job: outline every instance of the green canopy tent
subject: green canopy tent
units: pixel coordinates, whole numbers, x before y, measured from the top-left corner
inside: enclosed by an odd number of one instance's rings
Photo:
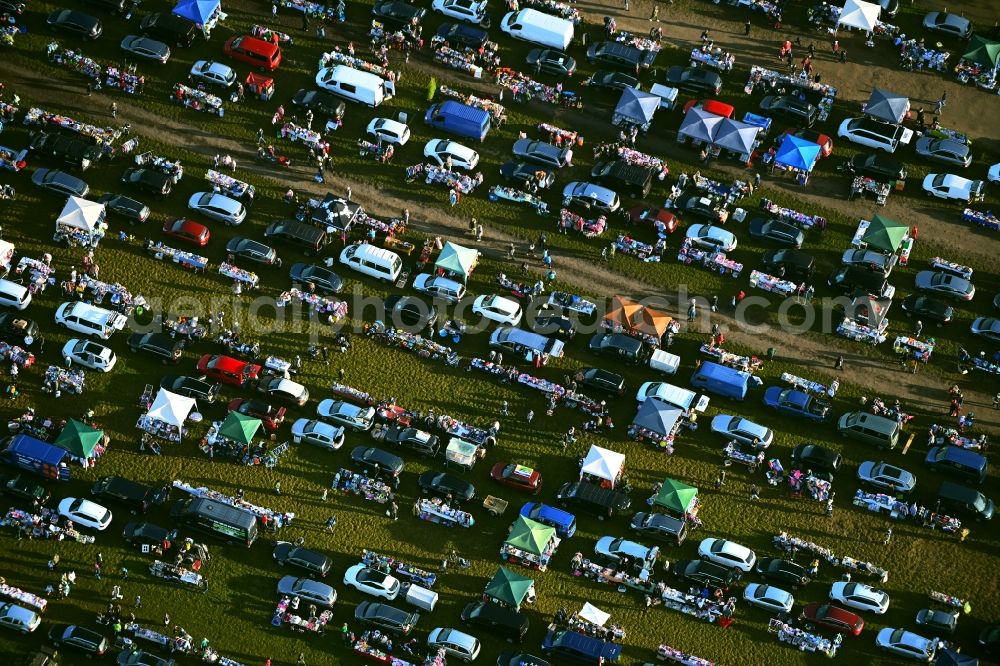
[[[464,284],[476,266],[479,258],[479,251],[461,246],[448,241],[444,244],[435,264],[436,268],[457,279]]]
[[[105,437],[105,433],[74,419],[70,419],[54,443],[55,445],[65,449],[75,456],[81,458],[92,458],[96,448]]]
[[[221,426],[219,430],[219,435],[242,445],[249,445],[258,432],[262,427],[262,422],[258,419],[241,414],[238,412],[230,412]]]
[[[555,529],[519,515],[513,525],[506,544],[535,556],[540,556],[544,554],[547,548],[556,535]]]
[[[986,38],[976,33],[969,42],[967,51],[962,58],[988,68],[996,68],[1000,62],[1000,43]]]
[[[493,602],[519,610],[521,603],[533,592],[533,580],[515,573],[506,568],[501,566],[485,588],[485,595]]]
[[[909,232],[909,226],[902,223],[884,218],[879,215],[875,215],[861,240],[870,247],[888,253],[896,252]]]
[[[659,506],[670,512],[682,515],[688,511],[698,494],[698,489],[685,483],[670,479],[665,479],[660,491],[654,500],[654,505]]]

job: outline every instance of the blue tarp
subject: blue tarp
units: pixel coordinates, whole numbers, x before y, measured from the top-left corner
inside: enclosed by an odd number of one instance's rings
[[[180,0],[173,10],[172,13],[195,23],[200,26],[206,25],[221,4],[221,0]]]
[[[780,167],[790,167],[802,171],[811,172],[815,165],[821,150],[819,145],[789,134],[784,137],[776,152],[775,164]]]

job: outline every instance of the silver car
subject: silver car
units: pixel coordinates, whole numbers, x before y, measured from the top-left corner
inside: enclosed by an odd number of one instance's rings
[[[42,168],[34,171],[32,175],[32,183],[40,188],[49,190],[58,194],[69,196],[85,197],[89,192],[89,185],[80,179],[65,172],[52,169]]]
[[[887,254],[871,250],[863,250],[847,249],[842,256],[842,264],[849,266],[873,267],[888,277],[897,261],[897,256],[893,254]]]
[[[190,71],[190,76],[195,79],[211,84],[228,88],[235,83],[237,77],[235,71],[229,66],[219,62],[200,60],[195,62]]]
[[[620,206],[620,201],[617,193],[605,187],[587,182],[572,181],[565,186],[563,192],[563,205],[576,204],[581,205],[588,209],[592,207],[602,212],[611,213],[616,211]]]
[[[290,576],[285,576],[278,581],[277,588],[278,595],[298,598],[309,603],[314,603],[325,608],[332,608],[337,598],[336,590],[328,585],[309,578]]]
[[[171,56],[171,49],[164,43],[145,36],[128,35],[121,42],[120,47],[122,50],[135,56],[146,59],[158,61],[162,64],[166,64]]]
[[[229,225],[238,225],[243,222],[246,216],[246,209],[240,202],[221,194],[210,192],[198,192],[191,196],[188,203],[188,208],[206,216]]]
[[[916,142],[915,150],[917,154],[934,161],[945,163],[962,167],[969,167],[973,161],[970,147],[964,143],[951,139],[942,139],[924,136]]]
[[[964,39],[970,36],[972,32],[972,25],[970,20],[961,16],[944,12],[930,12],[923,18],[923,27],[928,30]]]
[[[1000,343],[1000,319],[994,318],[979,317],[972,322],[971,327],[971,331],[974,335],[978,335],[996,343]]]

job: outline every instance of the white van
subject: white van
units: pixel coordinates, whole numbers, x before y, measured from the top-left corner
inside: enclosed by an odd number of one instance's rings
[[[365,72],[343,65],[338,65],[330,68],[321,68],[315,78],[316,84],[321,88],[346,99],[372,107],[376,107],[394,97],[395,93],[394,83],[383,79],[373,73]]]
[[[517,12],[511,12],[505,15],[501,23],[501,29],[517,39],[564,51],[569,47],[574,35],[574,25],[571,21],[553,16],[533,9],[523,9]]]
[[[390,282],[394,282],[398,277],[402,268],[402,261],[397,253],[366,243],[347,246],[343,249],[339,258],[341,263],[357,271],[375,278]]]
[[[0,306],[14,308],[18,310],[25,310],[31,302],[31,292],[25,287],[17,283],[4,279],[0,279]]]
[[[66,302],[59,306],[55,314],[55,323],[76,332],[88,335],[97,336],[105,340],[110,338],[115,332],[124,328],[127,323],[127,318],[119,313],[82,302]]]
[[[646,382],[641,385],[637,392],[636,399],[640,404],[648,398],[654,397],[666,403],[679,408],[686,412],[693,408],[699,412],[703,412],[708,405],[710,400],[707,396],[699,395],[695,392],[664,382]]]

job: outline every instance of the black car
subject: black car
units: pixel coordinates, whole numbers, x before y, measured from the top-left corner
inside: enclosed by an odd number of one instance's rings
[[[804,443],[795,447],[791,454],[792,460],[801,465],[814,470],[820,470],[831,474],[839,470],[842,463],[842,458],[840,454],[834,451],[815,444]]]
[[[581,369],[576,375],[575,379],[585,386],[596,389],[602,392],[620,396],[625,393],[625,380],[621,375],[598,368],[590,367]]]
[[[583,481],[565,483],[555,492],[555,499],[562,507],[573,506],[597,514],[600,519],[613,517],[615,513],[628,510],[632,503],[627,495],[617,490],[605,488]]]
[[[954,633],[959,619],[959,611],[938,609],[923,608],[917,612],[915,619],[915,624],[924,628],[933,635],[945,634],[950,635]]]
[[[90,490],[90,495],[100,499],[112,499],[128,506],[137,511],[144,513],[155,503],[161,503],[166,498],[159,497],[156,490],[148,486],[117,476],[107,476],[98,479]]]
[[[113,14],[119,14],[124,13],[130,4],[129,0],[83,0],[84,4],[100,7],[108,10]]]
[[[469,501],[475,496],[475,486],[461,478],[448,473],[428,471],[418,477],[418,485],[424,493],[446,497],[450,496],[455,500],[462,503]]]
[[[983,649],[989,654],[993,654],[1000,653],[1000,625],[995,624],[985,627],[979,635],[978,642]]]
[[[804,234],[799,228],[792,224],[777,219],[755,218],[750,221],[748,228],[750,235],[756,238],[796,248],[800,247],[804,239]]]
[[[555,183],[555,175],[551,169],[518,161],[507,161],[500,167],[500,174],[504,179],[512,182],[516,188],[535,194],[539,189],[547,189]]]
[[[440,25],[435,35],[437,39],[446,41],[451,47],[460,50],[464,48],[469,48],[477,51],[485,46],[489,36],[487,31],[480,27],[461,23],[446,22]]]
[[[426,14],[427,10],[399,0],[383,0],[374,4],[372,14],[379,21],[390,27],[397,28],[410,26],[417,27]]]
[[[290,542],[278,541],[275,546],[272,555],[276,562],[281,566],[288,565],[297,567],[322,578],[326,576],[332,565],[332,561],[330,557],[322,553],[302,547]]]
[[[724,221],[727,216],[726,212],[720,203],[713,197],[696,192],[678,197],[675,202],[675,213],[682,217],[695,216],[714,222]]]
[[[88,184],[82,180],[63,171],[52,169],[40,168],[33,171],[31,179],[33,184],[38,187],[63,196],[69,196],[86,197],[90,189]]]
[[[177,363],[181,358],[184,347],[183,342],[161,333],[134,333],[128,338],[127,343],[132,352],[144,352],[160,358],[164,364],[169,363]]]
[[[25,3],[20,2],[16,2],[12,0],[0,0],[0,14],[8,14],[12,16],[20,16],[25,9]]]
[[[143,168],[128,168],[122,173],[121,182],[149,193],[160,196],[166,196],[171,193],[173,185],[173,179],[168,175],[159,171]]]
[[[496,664],[499,666],[553,666],[551,662],[541,657],[531,654],[523,652],[504,652],[499,655]]]
[[[760,109],[768,114],[783,117],[807,128],[812,126],[818,118],[819,112],[817,107],[794,96],[787,95],[783,96],[766,96],[761,100]]]
[[[89,655],[102,656],[106,653],[109,646],[109,640],[97,632],[76,625],[64,624],[55,624],[50,627],[48,638],[54,647],[66,646],[75,648]]]
[[[760,259],[767,273],[782,278],[788,276],[804,280],[811,278],[815,270],[815,258],[811,255],[800,250],[790,249],[779,249],[766,251]]]
[[[756,561],[756,572],[765,578],[780,581],[788,584],[794,588],[808,584],[811,580],[805,568],[797,563],[778,558],[761,557]]]
[[[536,48],[529,52],[526,59],[527,64],[535,69],[535,73],[544,73],[562,77],[572,76],[576,69],[576,63],[575,59],[558,50]]]
[[[50,492],[44,487],[25,474],[16,474],[18,475],[0,477],[0,495],[5,495],[18,497],[33,503],[43,504],[50,498]]]
[[[892,182],[906,179],[908,174],[904,163],[882,153],[857,153],[846,164],[847,170],[856,175],[870,177],[880,182]]]
[[[0,339],[1,339],[21,345],[29,346],[38,338],[39,330],[37,323],[32,320],[24,318],[18,313],[1,312],[0,315]]]
[[[192,22],[167,12],[159,12],[144,17],[139,25],[142,33],[158,38],[166,42],[185,47],[190,47],[198,33],[198,27]]]
[[[47,17],[46,22],[50,28],[76,34],[88,39],[96,40],[103,34],[103,26],[99,19],[79,11],[67,9],[62,9],[51,12]]]
[[[926,320],[941,325],[950,322],[954,316],[954,308],[941,300],[917,294],[912,294],[901,301],[901,309],[910,317],[916,316],[922,321]]]
[[[488,602],[480,601],[467,604],[461,614],[462,622],[469,626],[478,627],[491,635],[502,637],[509,642],[521,642],[529,627],[529,620],[524,613],[511,608]]]
[[[671,66],[667,72],[666,77],[666,84],[691,93],[713,96],[719,94],[723,83],[721,77],[716,73],[705,68],[693,67]]]
[[[126,219],[131,223],[142,223],[146,221],[150,214],[150,210],[148,206],[132,198],[117,194],[107,193],[98,198],[97,202],[105,204],[107,211]]]
[[[637,72],[641,69],[649,69],[656,60],[659,51],[641,49],[624,43],[613,41],[604,41],[591,44],[587,51],[587,57],[590,62],[595,64],[608,65],[628,71]]]
[[[177,530],[168,530],[150,522],[130,522],[126,524],[122,534],[124,540],[132,546],[137,546],[141,548],[150,547],[167,550],[178,534]]]
[[[326,91],[299,89],[292,98],[292,104],[311,110],[315,113],[322,114],[331,119],[342,119],[346,110],[346,102]]]
[[[433,328],[438,320],[438,313],[434,305],[426,303],[419,298],[411,296],[404,296],[394,295],[386,299],[384,303],[385,309],[385,318],[386,322],[397,328],[407,327],[412,330],[419,332],[429,327]]]
[[[274,249],[267,245],[255,240],[242,237],[237,237],[230,239],[226,246],[226,253],[235,258],[240,258],[266,265],[281,265],[281,261]]]
[[[388,477],[393,484],[398,487],[399,477],[404,467],[404,461],[398,456],[376,447],[357,446],[351,451],[351,460],[357,466],[374,474]]]
[[[214,403],[218,396],[220,387],[218,383],[210,383],[202,378],[196,378],[185,376],[167,375],[161,379],[160,386],[172,392],[210,404]]]
[[[591,180],[595,182],[638,199],[645,198],[649,193],[652,186],[653,176],[652,170],[629,163],[624,160],[608,160],[596,162],[591,171]]]
[[[438,436],[412,427],[405,427],[394,426],[386,428],[383,432],[382,441],[387,443],[405,447],[429,457],[435,456],[439,452],[440,441]]]
[[[355,620],[361,624],[374,626],[385,631],[406,635],[411,631],[419,619],[419,614],[415,612],[407,612],[382,603],[366,601],[357,606],[355,612]]]
[[[638,79],[633,76],[627,75],[620,72],[605,70],[598,70],[584,84],[597,89],[602,89],[621,92],[627,88],[640,89],[640,83]]]
[[[546,142],[524,138],[516,141],[512,148],[513,155],[520,159],[558,169],[567,166],[571,166],[572,150],[569,146],[560,148]]]
[[[716,588],[728,588],[740,581],[741,570],[725,567],[716,563],[703,560],[680,560],[673,567],[673,573],[675,577]]]
[[[576,334],[576,323],[563,312],[561,308],[551,306],[546,304],[540,308],[533,318],[530,328],[534,332],[544,335],[552,335],[565,340],[572,339]]]
[[[680,545],[687,536],[687,523],[682,519],[660,513],[650,512],[638,512],[633,516],[629,527],[643,538],[649,538],[672,545]]]
[[[68,166],[86,170],[95,164],[103,156],[100,148],[91,142],[59,134],[54,134],[43,132],[38,132],[32,136],[29,142],[29,148],[39,154],[48,156],[62,162]]]
[[[635,365],[639,363],[643,356],[642,342],[635,338],[617,333],[596,333],[588,343],[588,350],[597,355],[616,356],[628,363]]]
[[[339,275],[324,267],[315,264],[297,263],[290,268],[290,278],[292,282],[301,285],[313,284],[318,291],[330,294],[337,294],[343,289],[343,281]]]

